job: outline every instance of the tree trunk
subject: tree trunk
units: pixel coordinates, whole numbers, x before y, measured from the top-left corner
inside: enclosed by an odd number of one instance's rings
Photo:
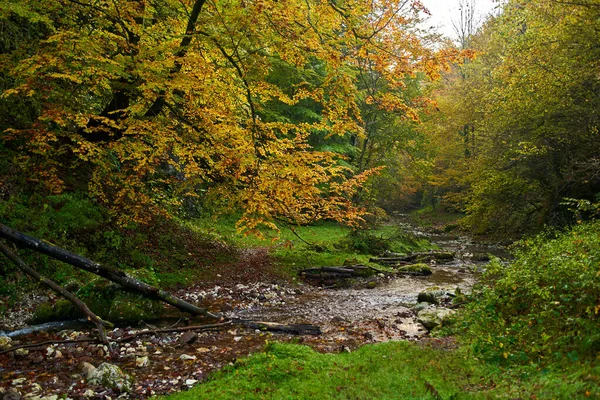
[[[4,225],[0,223],[0,237],[10,241],[22,247],[28,248],[69,264],[107,279],[120,285],[127,289],[140,293],[149,298],[165,302],[185,312],[195,315],[203,315],[215,318],[219,318],[203,308],[198,307],[184,301],[164,291],[131,277],[122,271],[108,266],[104,266],[86,258],[63,249],[31,237]]]
[[[96,315],[80,300],[73,294],[50,279],[44,277],[35,270],[26,264],[15,254],[9,250],[10,249],[1,242],[0,243],[0,252],[3,254],[21,270],[36,280],[43,283],[68,300],[81,310],[88,320],[94,323],[98,330],[99,339],[105,344],[110,345],[110,344],[106,335],[105,326],[112,327],[112,324],[103,320]]]

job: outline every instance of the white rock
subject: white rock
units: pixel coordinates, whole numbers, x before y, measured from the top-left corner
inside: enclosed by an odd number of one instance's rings
[[[16,350],[15,349],[14,353],[16,356],[20,356],[21,357],[25,356],[29,354],[29,350],[22,348],[20,348]]]
[[[198,382],[198,380],[192,379],[187,379],[185,382],[186,385],[188,386],[192,386]]]
[[[37,383],[34,383],[31,387],[30,389],[31,393],[38,393],[42,391],[43,389],[41,385]]]
[[[195,360],[198,358],[195,356],[191,356],[186,354],[182,354],[179,358],[184,361],[189,360]]]
[[[12,380],[12,385],[15,386],[21,385],[28,380],[26,379],[28,378],[22,377],[24,378],[20,378]]]
[[[136,365],[139,369],[140,368],[146,367],[150,365],[150,361],[147,355],[142,357],[140,357],[136,358]]]
[[[123,392],[127,392],[131,391],[132,381],[130,376],[122,372],[120,368],[115,365],[107,363],[102,363],[99,367],[88,376],[88,382],[91,384],[96,384],[104,386],[104,387],[116,389]]]

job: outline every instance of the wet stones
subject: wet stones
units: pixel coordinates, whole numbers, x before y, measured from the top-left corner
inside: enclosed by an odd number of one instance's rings
[[[456,311],[445,308],[430,307],[425,309],[418,312],[417,317],[417,322],[421,323],[428,331],[430,331],[439,326],[443,326],[444,322],[447,322],[450,316]]]
[[[127,392],[131,391],[132,385],[132,380],[130,376],[124,373],[118,366],[107,363],[102,363],[99,367],[94,370],[87,378],[88,383],[103,386],[107,388],[115,389],[121,392]]]

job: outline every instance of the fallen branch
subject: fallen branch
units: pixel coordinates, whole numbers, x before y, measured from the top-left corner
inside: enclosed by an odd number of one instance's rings
[[[36,280],[41,282],[63,297],[68,300],[80,310],[86,316],[88,320],[95,324],[98,331],[99,338],[101,342],[110,345],[110,344],[106,335],[105,326],[112,327],[113,325],[109,322],[102,319],[90,310],[85,303],[80,300],[73,294],[53,281],[41,275],[34,269],[25,263],[5,245],[0,241],[0,252],[3,254],[22,271]]]
[[[192,331],[199,331],[210,330],[224,327],[232,325],[232,321],[226,321],[222,323],[194,326],[190,326],[175,328],[167,328],[147,330],[140,331],[135,333],[115,340],[116,343],[120,343],[132,340],[136,338],[141,336],[154,334],[165,333],[174,333]]]
[[[213,318],[218,319],[219,317],[209,312],[204,308],[200,308],[176,297],[162,290],[138,280],[115,268],[104,266],[86,258],[58,247],[24,234],[0,223],[0,237],[10,241],[22,247],[28,248],[97,275],[107,279],[120,285],[127,289],[140,293],[149,298],[162,301],[192,315],[204,315]]]
[[[308,324],[292,324],[288,325],[270,322],[245,320],[234,320],[233,322],[235,323],[251,329],[256,329],[266,331],[271,331],[289,333],[299,335],[320,335],[322,332],[319,326]]]
[[[368,261],[383,264],[389,264],[399,262],[410,262],[415,260],[421,257],[431,257],[435,259],[440,261],[445,260],[450,260],[454,258],[454,253],[441,251],[442,252],[422,252],[414,253],[407,255],[403,256],[379,257],[373,257]]]
[[[309,335],[320,335],[322,332],[319,326],[307,324],[294,324],[288,325],[270,322],[245,320],[238,320],[233,320],[225,321],[221,323],[173,328],[169,328],[146,330],[139,331],[129,335],[116,339],[108,339],[113,343],[121,343],[130,341],[141,336],[165,333],[174,333],[192,331],[203,331],[217,329],[233,325],[239,325],[246,328],[288,333],[300,335],[308,334]],[[0,355],[8,353],[20,349],[30,349],[55,344],[92,343],[103,343],[98,339],[91,338],[87,339],[53,340],[16,346],[0,351]]]
[[[46,345],[59,344],[87,343],[93,342],[102,343],[96,338],[90,338],[88,339],[81,339],[59,340],[51,340],[37,343],[33,343],[14,346],[8,349],[2,350],[0,351],[0,355],[15,351],[19,349],[27,349],[46,346]]]

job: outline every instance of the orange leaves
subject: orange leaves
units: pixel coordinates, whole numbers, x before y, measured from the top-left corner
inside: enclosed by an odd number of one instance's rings
[[[359,102],[362,95],[358,75],[366,69],[386,80],[398,93],[406,89],[405,78],[423,71],[431,75],[449,57],[424,48],[410,29],[414,21],[413,5],[399,0],[328,2],[309,0],[265,1],[230,0],[205,2],[192,33],[188,27],[190,9],[198,2],[173,0],[151,3],[139,1],[76,3],[56,1],[61,14],[49,13],[47,17],[56,19],[56,29],[40,41],[40,46],[11,70],[17,83],[3,95],[23,97],[33,93],[41,110],[32,126],[20,131],[30,153],[40,155],[31,162],[55,175],[39,177],[60,188],[60,177],[68,175],[65,164],[89,170],[93,178],[88,190],[113,210],[114,216],[142,223],[159,210],[174,209],[185,195],[244,209],[239,228],[254,232],[259,226],[274,228],[273,221],[280,219],[304,224],[326,218],[355,223],[364,212],[352,203],[353,196],[377,168],[353,177],[353,170],[341,166],[343,158],[332,153],[315,151],[310,145],[316,136],[343,140],[364,134],[365,124]],[[409,104],[403,95],[371,92],[370,96],[381,109],[417,120],[418,101]],[[294,78],[276,76],[275,67],[282,65]],[[59,168],[58,160],[68,160]]]

